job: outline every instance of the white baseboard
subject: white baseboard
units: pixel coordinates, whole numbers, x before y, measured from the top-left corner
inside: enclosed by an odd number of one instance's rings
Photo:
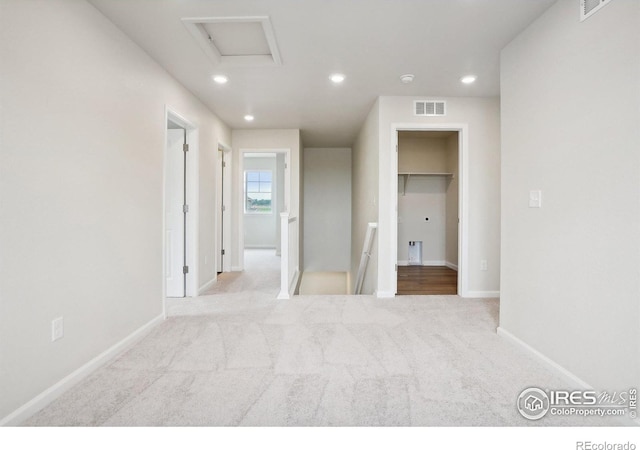
[[[217,276],[212,279],[200,287],[198,291],[198,295],[203,295],[203,293],[210,289],[217,281]]]
[[[590,385],[560,365],[543,354],[501,327],[497,327],[497,334],[499,335],[532,355],[546,366],[555,372],[560,374],[567,382],[579,389],[592,389]]]
[[[424,266],[444,266],[447,264],[446,261],[442,260],[432,260],[428,261],[423,261],[421,265]],[[410,264],[408,260],[397,261],[398,266],[404,266],[419,265],[417,264]]]
[[[502,327],[498,327],[496,331],[498,335],[524,351],[528,353],[562,378],[569,384],[571,388],[578,390],[587,390],[596,391],[595,388],[562,366],[526,343]],[[636,426],[640,425],[640,418],[632,419],[627,416],[619,417],[621,424],[632,424]]]
[[[467,291],[460,295],[460,296],[464,298],[499,298],[500,296],[500,291]]]
[[[374,295],[378,298],[393,298],[397,295],[393,292],[389,291],[376,291]]]
[[[294,296],[296,290],[298,286],[298,282],[300,281],[300,274],[299,270],[296,270],[291,282],[288,287],[288,291],[280,291],[276,298],[279,300],[285,300],[290,299],[293,294]]]
[[[52,386],[44,391],[28,402],[0,420],[0,426],[16,426],[42,409],[103,365],[140,340],[154,327],[165,320],[163,314],[158,316],[129,335]]]
[[[232,266],[231,269],[232,272],[242,272],[243,270],[244,269],[240,266]]]
[[[447,261],[445,262],[445,266],[453,270],[458,271],[458,265]]]

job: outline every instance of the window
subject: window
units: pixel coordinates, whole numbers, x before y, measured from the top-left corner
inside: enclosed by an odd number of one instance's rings
[[[249,170],[245,172],[245,213],[266,214],[272,213],[272,171],[251,171]]]

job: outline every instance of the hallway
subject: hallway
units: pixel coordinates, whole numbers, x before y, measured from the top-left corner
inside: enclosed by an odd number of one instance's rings
[[[218,275],[218,281],[201,296],[192,298],[168,298],[166,302],[168,316],[206,314],[215,309],[217,302],[243,302],[248,309],[253,307],[252,301],[260,299],[276,299],[280,286],[280,257],[275,255],[275,249],[246,249],[244,253],[245,260],[244,262],[245,270],[241,272],[226,272]]]

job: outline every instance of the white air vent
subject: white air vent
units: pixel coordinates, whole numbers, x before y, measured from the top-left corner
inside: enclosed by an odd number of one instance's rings
[[[580,0],[580,21],[583,21],[592,15],[610,2],[612,0]]]
[[[414,114],[417,116],[442,116],[446,115],[446,102],[442,101],[422,100],[414,101]]]

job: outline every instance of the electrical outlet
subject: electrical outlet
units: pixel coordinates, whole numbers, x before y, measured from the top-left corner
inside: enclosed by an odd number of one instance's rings
[[[63,317],[60,317],[53,320],[52,319],[51,326],[51,330],[52,334],[51,337],[52,342],[53,342],[60,339],[64,336],[64,322]]]
[[[480,263],[480,270],[483,271],[487,271],[488,269],[488,265],[487,260],[481,260]]]

